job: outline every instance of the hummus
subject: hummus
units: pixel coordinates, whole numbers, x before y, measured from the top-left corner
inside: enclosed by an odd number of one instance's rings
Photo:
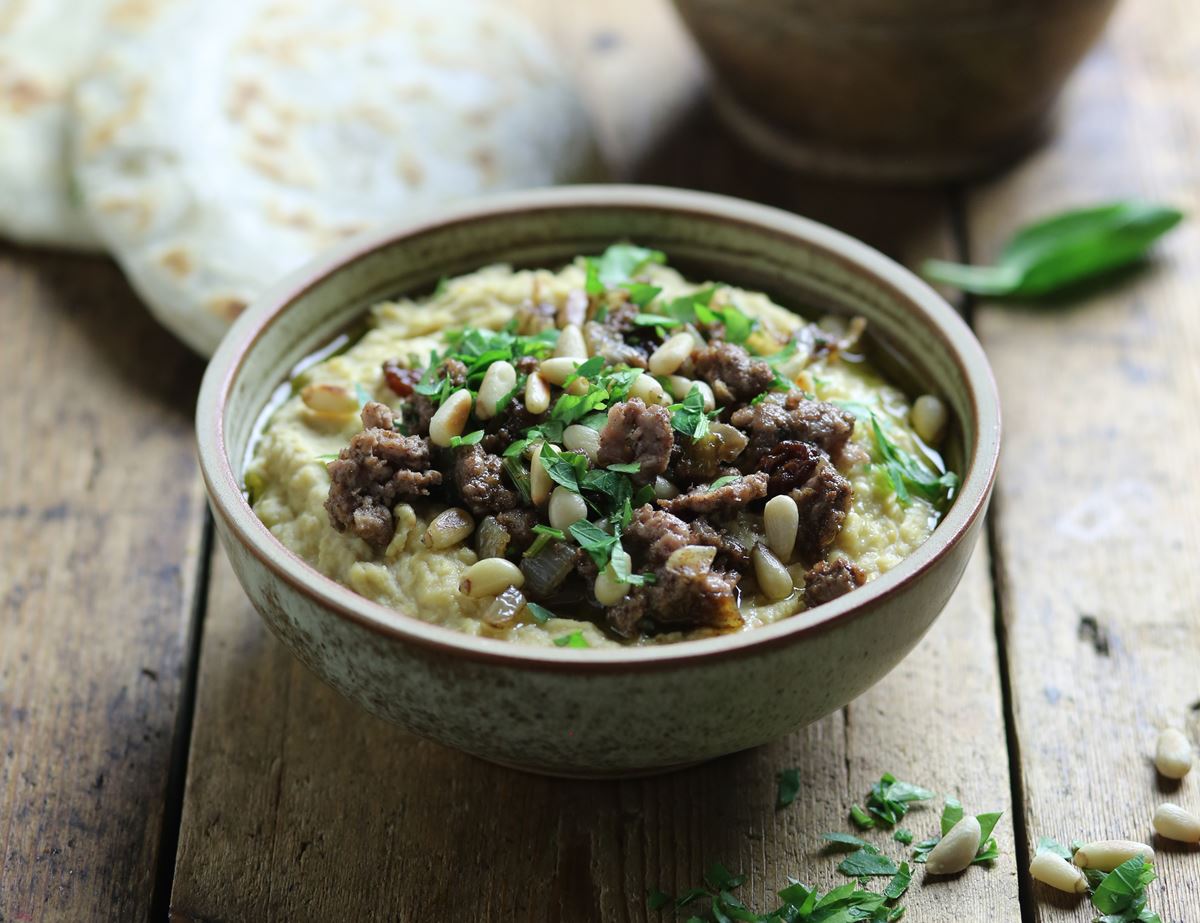
[[[587,264],[583,258],[557,272],[493,266],[443,282],[429,298],[383,302],[370,309],[367,332],[341,351],[306,366],[295,374],[290,395],[275,409],[253,449],[244,480],[255,512],[284,545],[320,571],[370,600],[454,630],[530,644],[597,647],[668,642],[716,634],[710,625],[663,626],[621,638],[594,611],[556,611],[548,604],[541,607],[542,618],[484,619],[494,600],[460,593],[460,581],[478,556],[471,539],[438,551],[421,543],[432,518],[452,504],[438,489],[397,502],[390,512],[391,539],[379,548],[352,531],[335,529],[326,506],[331,490],[331,463],[364,428],[358,410],[367,402],[381,402],[403,419],[406,403],[382,374],[386,362],[424,371],[435,352],[446,354],[445,332],[463,329],[500,330],[534,305],[560,314],[571,298],[579,304],[589,286]],[[851,494],[835,537],[820,556],[842,563],[868,581],[894,567],[928,538],[955,483],[935,450],[920,439],[910,422],[911,404],[905,394],[887,382],[856,349],[857,325],[830,318],[814,325],[761,294],[723,285],[697,285],[666,266],[650,261],[633,272],[640,298],[660,289],[640,311],[651,320],[678,298],[705,292],[712,308],[731,308],[754,323],[744,346],[753,356],[773,356],[775,373],[806,395],[853,413],[851,434],[834,461]],[[742,631],[790,617],[805,617],[805,574],[812,562],[785,562],[798,589],[783,599],[769,599],[748,567],[736,590]],[[754,544],[754,528],[762,530],[762,500],[725,519],[727,531]],[[659,331],[660,342],[676,334],[678,326]],[[434,455],[465,450],[433,447]],[[529,470],[528,449],[517,458]],[[919,477],[905,480],[905,465]],[[666,390],[676,384],[662,375]]]

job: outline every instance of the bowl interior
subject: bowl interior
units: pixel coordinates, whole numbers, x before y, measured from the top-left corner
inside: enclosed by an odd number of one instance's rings
[[[999,438],[998,408],[990,372],[976,339],[949,306],[920,280],[871,248],[826,227],[774,209],[717,196],[644,187],[567,187],[508,195],[465,206],[422,225],[386,232],[355,242],[288,279],[246,312],[214,358],[200,401],[201,456],[216,504],[236,505],[229,483],[222,491],[210,463],[213,452],[222,453],[239,491],[246,457],[274,395],[297,364],[354,323],[370,305],[386,297],[431,291],[441,277],[469,272],[490,263],[558,267],[579,254],[598,253],[614,241],[627,240],[666,251],[670,263],[695,280],[715,280],[766,291],[779,303],[811,318],[824,313],[859,314],[867,318],[872,358],[911,395],[929,391],[945,398],[955,421],[945,445],[947,460],[964,479],[958,496],[931,539],[902,565],[860,591],[862,602],[874,590],[914,573],[981,511],[992,481]],[[215,417],[224,439],[206,440],[207,416]],[[828,619],[852,607],[843,600],[822,607]],[[225,509],[228,517],[254,516],[242,500],[240,509]],[[749,634],[787,629],[786,621]],[[721,638],[683,644],[713,644]]]

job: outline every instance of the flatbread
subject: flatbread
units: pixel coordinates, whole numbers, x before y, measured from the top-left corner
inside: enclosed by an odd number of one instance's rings
[[[539,34],[507,6],[472,0],[141,0],[161,8],[141,32],[130,31],[103,52],[76,91],[74,154],[77,180],[92,223],[158,318],[201,353],[211,353],[229,324],[258,292],[318,253],[354,233],[419,213],[451,198],[593,177],[596,162],[588,118],[565,73]]]
[[[91,230],[73,192],[69,179],[67,134],[70,93],[81,70],[89,62],[103,34],[108,3],[103,0],[0,0],[0,235],[28,243],[95,249],[100,241]]]

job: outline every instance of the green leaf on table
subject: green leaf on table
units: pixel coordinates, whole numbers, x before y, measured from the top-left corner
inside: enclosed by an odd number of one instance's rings
[[[822,839],[828,842],[828,848],[834,851],[853,851],[861,849],[873,849],[868,842],[851,834],[838,832],[827,832],[822,835]]]
[[[963,818],[964,814],[963,808],[961,804],[958,800],[948,796],[945,800],[944,807],[940,820],[941,834],[943,837]]]
[[[776,808],[780,809],[788,806],[793,803],[800,789],[801,782],[799,770],[795,768],[789,768],[781,771],[777,774],[777,795]]]
[[[853,822],[861,829],[870,829],[876,827],[876,820],[863,808],[857,804],[853,804],[850,809],[850,816]]]
[[[893,860],[870,847],[864,847],[846,857],[837,867],[838,871],[849,877],[872,876],[887,876],[894,875],[898,872],[898,868]]]
[[[884,897],[889,900],[898,900],[907,890],[911,882],[912,876],[910,868],[907,862],[901,862],[900,866],[892,880],[885,888],[883,892]]]
[[[873,785],[867,797],[866,808],[869,813],[888,826],[893,826],[907,814],[910,803],[932,799],[936,795],[932,792],[917,785],[897,780],[891,773],[884,773],[879,782]]]
[[[1052,293],[1099,274],[1128,265],[1140,259],[1156,240],[1179,223],[1184,213],[1172,207],[1141,201],[1125,201],[1072,210],[1041,220],[1018,231],[1005,247],[995,266],[975,266],[937,260],[926,261],[921,270],[927,278],[983,296],[1038,296]]]
[[[897,828],[893,835],[895,841],[904,845],[911,845],[914,839],[914,836],[912,832],[906,828]]]
[[[726,891],[734,889],[743,885],[747,877],[743,874],[733,874],[719,862],[714,862],[707,869],[704,876],[705,880],[715,891]]]
[[[1092,905],[1103,915],[1099,919],[1105,923],[1133,923],[1137,921],[1154,921],[1158,919],[1158,915],[1146,909],[1145,887],[1157,878],[1152,864],[1139,855],[1122,864],[1103,877],[1091,895]]]
[[[1059,856],[1069,861],[1073,858],[1073,854],[1071,850],[1049,837],[1044,836],[1039,838],[1035,851],[1035,855],[1039,855],[1043,853],[1048,852]]]

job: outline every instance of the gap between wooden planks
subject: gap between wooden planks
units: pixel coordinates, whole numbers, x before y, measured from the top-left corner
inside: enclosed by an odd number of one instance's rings
[[[1158,802],[1171,799],[1200,812],[1200,772],[1170,787],[1157,780],[1150,759],[1157,730],[1165,722],[1200,730],[1200,627],[1195,549],[1200,538],[1200,483],[1197,479],[1200,329],[1196,290],[1200,277],[1200,183],[1195,158],[1200,129],[1200,31],[1190,5],[1178,1],[1122,5],[1104,46],[1086,63],[1068,98],[1058,140],[1008,175],[970,196],[968,213],[972,255],[986,262],[1018,225],[1058,209],[1133,196],[1159,199],[1183,208],[1190,216],[1164,243],[1154,263],[1073,301],[1043,307],[979,305],[976,326],[997,374],[1006,415],[1006,442],[993,521],[1027,824],[1031,842],[1046,834],[1062,841],[1116,837],[1142,839],[1159,847],[1159,881],[1149,888],[1149,906],[1167,921],[1200,921],[1200,852],[1152,838],[1151,817]],[[1064,901],[1036,886],[1038,921],[1086,921],[1094,916],[1087,902]]]
[[[919,649],[891,677],[843,711],[772,745],[667,777],[612,783],[562,782],[501,769],[426,742],[369,717],[308,674],[262,626],[218,551],[205,623],[193,738],[172,908],[174,919],[451,919],[561,921],[657,919],[644,906],[647,887],[677,893],[699,883],[705,866],[715,860],[750,876],[742,898],[764,910],[791,875],[827,888],[841,882],[834,857],[819,853],[821,832],[851,829],[846,810],[884,770],[961,798],[970,810],[1008,811],[998,830],[1002,858],[992,869],[973,869],[960,880],[923,885],[920,870],[907,899],[910,919],[928,922],[1018,918],[1008,768],[986,551],[980,548],[953,602]],[[949,197],[940,193],[867,191],[797,181],[730,144],[707,111],[680,104],[697,97],[698,67],[666,6],[621,4],[572,8],[573,17],[549,22],[581,68],[607,151],[621,173],[768,201],[828,221],[908,258],[952,252]],[[776,772],[799,767],[803,788],[792,807],[776,812]],[[920,839],[936,832],[940,804],[914,811],[907,822]],[[898,859],[903,851],[880,833],[872,838]]]

